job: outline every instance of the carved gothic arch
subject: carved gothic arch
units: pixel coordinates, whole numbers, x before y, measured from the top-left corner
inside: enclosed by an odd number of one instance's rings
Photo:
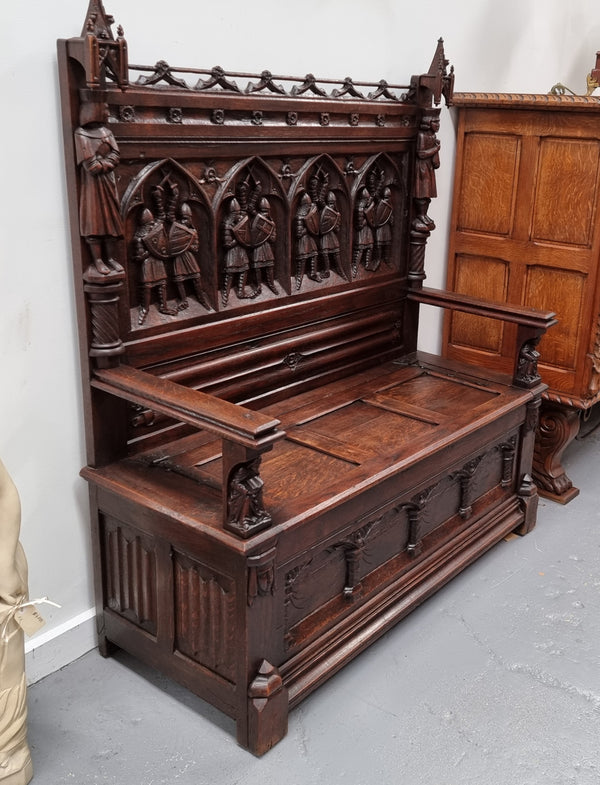
[[[398,270],[398,260],[404,256],[402,244],[406,235],[406,223],[408,219],[408,197],[403,169],[408,166],[408,155],[404,154],[400,161],[395,160],[385,153],[380,153],[367,159],[355,178],[351,192],[351,217],[353,277],[358,277],[378,271],[389,272]],[[361,232],[361,223],[365,223],[365,210],[367,215],[366,225],[372,230],[367,240]]]
[[[139,228],[145,211],[149,210],[154,220],[164,220],[166,233],[174,221],[181,221],[182,211],[187,205],[193,226],[198,234],[198,250],[194,253],[201,270],[202,284],[207,301],[214,307],[217,274],[212,263],[214,242],[214,222],[210,202],[194,176],[185,166],[170,157],[147,163],[130,181],[121,199],[121,210],[127,247],[128,267],[129,302],[132,308],[138,303],[139,295],[138,265],[135,260],[134,239]],[[167,294],[169,300],[176,296],[170,279]]]
[[[236,299],[250,300],[276,297],[290,292],[289,257],[289,209],[287,199],[280,178],[267,162],[257,155],[237,162],[223,177],[213,199],[212,209],[216,224],[216,248],[215,257],[217,261],[219,286],[223,306],[236,304]],[[247,258],[247,272],[228,267],[228,245],[231,239],[230,228],[233,212],[238,212],[243,219],[241,228],[236,229],[239,244]],[[263,232],[257,227],[261,212],[265,214],[267,222],[272,222],[272,228]],[[271,262],[259,260],[258,256],[272,256]],[[257,251],[262,246],[263,252]]]

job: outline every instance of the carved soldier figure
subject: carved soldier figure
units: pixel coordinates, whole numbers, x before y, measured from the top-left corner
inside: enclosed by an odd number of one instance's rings
[[[261,290],[261,282],[264,276],[267,286],[275,294],[279,293],[274,278],[275,259],[273,250],[273,246],[276,240],[276,226],[271,216],[269,203],[267,197],[262,197],[259,203],[258,210],[252,221],[251,228],[251,236],[253,248],[251,265],[256,277],[257,295]]]
[[[338,209],[336,197],[333,191],[329,191],[327,195],[325,204],[322,209],[320,215],[320,232],[319,243],[323,268],[321,273],[322,277],[327,278],[330,276],[330,269],[333,266],[340,276],[344,278],[340,263],[340,244],[338,235],[341,223],[341,214]]]
[[[194,254],[199,251],[199,242],[198,233],[193,224],[191,207],[185,202],[181,204],[179,221],[175,220],[171,223],[168,236],[168,252],[173,257],[173,280],[176,286],[178,294],[177,310],[181,311],[189,307],[185,289],[185,281],[191,281],[198,301],[205,309],[209,309],[202,286],[200,269]]]
[[[233,474],[229,484],[228,507],[228,527],[243,531],[249,528],[255,528],[270,525],[271,517],[264,508],[263,497],[263,482],[259,474],[260,456],[249,463],[240,465]]]
[[[251,244],[251,229],[249,217],[243,212],[237,199],[232,197],[229,207],[229,213],[223,222],[224,246],[226,250],[224,262],[225,267],[224,282],[222,292],[222,304],[227,305],[230,290],[234,276],[238,278],[236,291],[238,299],[247,299],[256,297],[258,292],[255,288],[249,295],[246,290],[246,286],[250,263],[246,248]]]
[[[153,214],[148,208],[144,208],[140,220],[140,224],[134,235],[134,259],[141,265],[139,274],[142,296],[139,311],[139,325],[143,323],[147,316],[151,301],[152,290],[157,288],[159,299],[159,312],[168,315],[176,315],[178,311],[167,304],[167,277],[164,260],[168,258],[167,241],[163,221],[155,219]]]
[[[296,288],[300,289],[307,264],[309,269],[308,277],[319,283],[322,279],[318,269],[318,247],[315,239],[319,233],[319,216],[317,207],[312,201],[308,193],[303,193],[295,219],[296,249]]]
[[[391,256],[393,216],[393,209],[391,197],[391,189],[385,186],[381,198],[376,199],[373,221],[374,225],[374,249],[373,260],[368,269],[376,271],[381,263],[388,264]]]
[[[355,210],[356,234],[355,245],[352,263],[352,276],[356,277],[359,265],[362,261],[365,269],[369,269],[371,259],[373,252],[374,239],[372,229],[370,224],[372,220],[375,204],[367,188],[363,186],[359,191]]]
[[[417,143],[417,153],[414,194],[417,214],[412,225],[414,230],[418,232],[429,232],[435,229],[435,223],[427,214],[428,209],[431,199],[437,197],[437,191],[435,171],[440,165],[439,151],[440,143],[436,136],[439,126],[439,117],[424,115],[421,122]]]
[[[112,131],[106,125],[108,118],[108,105],[101,101],[87,101],[81,104],[80,117],[80,127],[76,129],[74,136],[77,160],[81,174],[81,193],[79,209],[81,236],[85,238],[90,250],[95,271],[101,275],[107,275],[114,271],[122,273],[123,267],[116,259],[116,244],[123,235],[123,231],[114,171],[120,160],[120,153]]]

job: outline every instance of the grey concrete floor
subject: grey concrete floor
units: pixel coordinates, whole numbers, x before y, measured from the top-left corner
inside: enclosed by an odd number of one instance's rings
[[[234,723],[196,697],[122,653],[105,661],[95,651],[29,688],[29,735],[35,770],[34,782],[43,785],[205,785],[342,785],[599,785],[600,769],[600,427],[569,447],[564,463],[581,494],[567,506],[541,500],[537,528],[525,538],[506,539],[450,583],[290,713],[289,735],[260,760],[236,746]]]

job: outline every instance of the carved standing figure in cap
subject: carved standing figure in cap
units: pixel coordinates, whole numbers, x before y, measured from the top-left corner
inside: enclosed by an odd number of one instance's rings
[[[119,149],[112,132],[106,125],[108,118],[108,106],[104,101],[88,100],[82,103],[80,111],[80,127],[75,130],[75,144],[77,160],[81,174],[81,192],[79,210],[81,236],[85,238],[91,253],[93,267],[97,273],[103,276],[115,272],[122,272],[123,268],[116,258],[117,242],[124,235],[119,206],[119,202],[114,171],[120,160]]]
[[[15,619],[15,610],[20,602],[27,600],[27,564],[24,552],[19,542],[20,518],[20,503],[17,490],[1,460],[0,462],[0,785],[27,785],[33,775],[31,756],[27,740],[27,717],[26,686],[23,631]]]
[[[429,232],[435,229],[435,223],[427,214],[428,209],[431,199],[437,197],[437,191],[435,170],[440,167],[440,143],[436,136],[440,126],[437,115],[430,116],[424,115],[422,119],[418,135],[415,186],[414,194],[417,214],[413,222],[413,230],[420,232]]]

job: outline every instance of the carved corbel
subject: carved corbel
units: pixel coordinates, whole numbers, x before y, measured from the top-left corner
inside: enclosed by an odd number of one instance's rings
[[[248,566],[248,575],[247,602],[249,606],[253,605],[255,600],[259,597],[265,597],[273,594],[275,586],[275,570],[274,566],[275,562],[276,549],[272,548],[264,553],[254,556],[249,557],[247,562]]]
[[[272,521],[271,516],[264,507],[263,494],[263,482],[259,472],[262,452],[224,440],[223,447],[224,479],[225,477],[223,505],[225,513],[224,528],[245,539],[269,527]]]
[[[538,362],[540,355],[536,348],[542,336],[536,336],[524,342],[521,347],[518,356],[514,382],[518,386],[528,388],[535,386],[541,382],[541,377],[538,371]]]

